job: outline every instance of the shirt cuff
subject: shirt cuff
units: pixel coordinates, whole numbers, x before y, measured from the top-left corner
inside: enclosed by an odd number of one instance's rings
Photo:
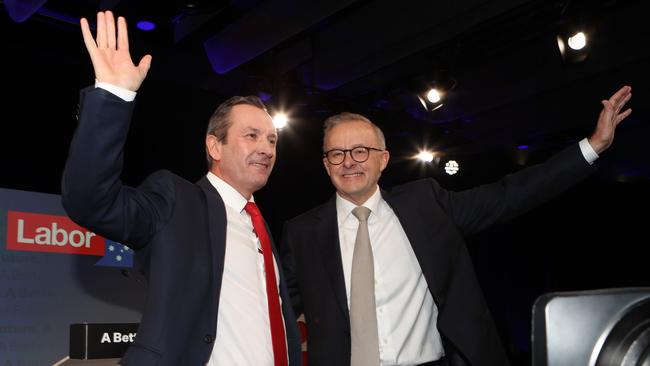
[[[137,93],[133,91],[111,84],[104,82],[100,82],[96,81],[95,86],[103,89],[117,96],[126,101],[130,102],[135,99]]]
[[[594,161],[598,159],[599,155],[597,154],[589,143],[587,138],[583,138],[579,143],[579,146],[584,158],[590,165],[594,163]]]

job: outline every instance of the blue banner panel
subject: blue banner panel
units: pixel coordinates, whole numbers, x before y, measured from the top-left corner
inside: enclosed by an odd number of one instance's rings
[[[80,323],[139,323],[146,292],[146,285],[142,276],[133,271],[133,251],[121,243],[113,242],[73,223],[65,214],[58,195],[4,189],[0,189],[0,366],[32,365],[51,365],[68,355],[70,325]]]

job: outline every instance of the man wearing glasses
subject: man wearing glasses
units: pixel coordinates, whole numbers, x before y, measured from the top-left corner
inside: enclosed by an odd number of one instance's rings
[[[283,263],[296,314],[305,313],[307,328],[308,359],[310,365],[365,366],[390,365],[508,365],[508,361],[473,270],[463,237],[513,217],[553,197],[593,172],[591,164],[613,141],[615,128],[632,110],[620,111],[631,96],[631,88],[625,86],[603,103],[603,108],[593,134],[541,164],[524,169],[497,182],[461,192],[446,191],[430,178],[394,187],[388,192],[379,189],[378,181],[389,160],[383,132],[368,119],[358,114],[344,113],[329,118],[324,125],[323,164],[337,192],[328,202],[286,222],[282,238]]]

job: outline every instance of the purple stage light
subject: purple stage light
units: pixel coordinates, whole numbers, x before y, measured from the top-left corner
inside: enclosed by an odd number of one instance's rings
[[[156,28],[155,24],[152,22],[142,20],[144,21],[139,21],[137,22],[137,26],[140,30],[145,31],[150,31]]]

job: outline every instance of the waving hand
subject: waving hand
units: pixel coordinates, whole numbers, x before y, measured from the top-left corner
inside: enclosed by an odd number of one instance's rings
[[[83,38],[91,59],[97,81],[109,83],[135,92],[143,82],[150,67],[152,58],[150,55],[145,55],[138,64],[134,65],[130,55],[126,20],[122,17],[117,18],[117,28],[113,14],[109,11],[97,13],[97,27],[96,38],[93,38],[88,22],[84,17],[80,21]]]
[[[603,107],[599,116],[594,132],[589,138],[589,142],[598,154],[608,148],[613,143],[616,126],[632,113],[629,108],[622,112],[621,111],[625,105],[632,97],[630,86],[625,86],[620,89],[608,99],[602,101]]]

